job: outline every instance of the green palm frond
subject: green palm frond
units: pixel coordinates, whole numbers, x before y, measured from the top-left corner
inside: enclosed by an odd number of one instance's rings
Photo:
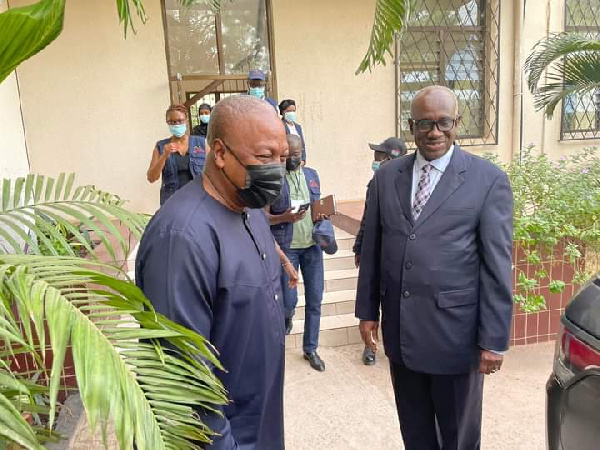
[[[210,440],[211,432],[201,421],[192,407],[212,409],[227,402],[226,393],[210,367],[221,367],[210,344],[201,336],[169,320],[155,312],[140,290],[133,284],[102,274],[106,267],[77,258],[18,255],[0,255],[0,339],[8,350],[2,354],[26,353],[32,356],[37,369],[45,374],[39,379],[47,385],[49,429],[54,421],[67,348],[71,348],[78,387],[92,430],[99,426],[105,434],[108,423],[113,423],[120,448],[131,448],[134,439],[140,449],[195,449]],[[22,421],[0,396],[0,435],[29,449],[41,448],[32,439],[33,427]],[[53,356],[52,363],[45,360],[47,347],[51,348]],[[0,394],[4,395],[6,384],[0,376]],[[159,339],[167,344],[163,349],[158,343]],[[1,424],[12,427],[9,433]]]
[[[386,54],[393,56],[391,51],[396,34],[402,33],[405,29],[415,9],[416,0],[377,0],[374,21],[368,50],[356,73],[364,73],[367,69],[371,70],[376,64],[386,64],[385,59]]]
[[[535,105],[537,109],[544,109],[547,116],[551,117],[557,105],[568,96],[574,94],[584,94],[596,90],[600,85],[600,41],[575,33],[559,33],[542,40],[535,45],[532,52],[526,60],[524,68],[527,75],[528,86],[535,98]],[[545,72],[547,78],[542,82]]]
[[[118,220],[139,240],[147,223],[147,217],[127,210],[123,208],[124,201],[117,196],[101,191],[90,185],[76,187],[74,174],[68,175],[61,174],[57,179],[31,174],[24,178],[8,179],[3,180],[0,195],[0,253],[24,253],[43,254],[44,251],[55,256],[61,255],[78,256],[76,249],[81,248],[95,258],[92,237],[103,244],[113,261],[118,259],[113,239],[126,257],[129,250],[129,242],[113,222]],[[65,237],[65,233],[69,235],[69,241]]]

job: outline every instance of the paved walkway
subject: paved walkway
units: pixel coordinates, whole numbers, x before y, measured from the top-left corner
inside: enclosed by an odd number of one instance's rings
[[[379,361],[375,367],[365,367],[360,360],[361,345],[323,349],[318,350],[328,367],[324,373],[318,373],[309,368],[299,351],[288,351],[286,375],[286,422],[287,450],[346,450],[357,449],[390,450],[402,449],[400,435],[386,360]],[[482,448],[486,450],[545,450],[545,383],[551,371],[554,346],[550,343],[517,347],[508,352],[505,366],[502,371],[486,379],[484,407],[483,441]]]
[[[288,350],[287,357],[285,404],[286,408],[286,450],[402,450],[402,447],[386,360],[380,360],[375,367],[366,367],[360,362],[361,345],[332,348],[321,348],[319,352],[328,365],[325,373],[317,373],[302,359],[301,350]],[[504,369],[496,375],[488,377],[485,390],[483,450],[545,450],[544,427],[545,393],[544,386],[552,367],[553,344],[546,343],[513,348],[508,355]],[[103,449],[101,436],[92,437],[82,422],[70,447],[76,450]],[[113,436],[109,436],[109,450],[118,449]]]

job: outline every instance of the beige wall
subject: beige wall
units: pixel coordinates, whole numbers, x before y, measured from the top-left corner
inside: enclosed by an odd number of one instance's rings
[[[147,25],[138,27],[139,33],[124,40],[113,3],[102,0],[68,3],[65,31],[62,36],[43,52],[21,66],[19,72],[25,127],[32,171],[52,175],[63,172],[76,172],[80,183],[91,183],[130,199],[135,210],[153,212],[158,204],[158,183],[151,186],[146,182],[145,174],[154,143],[166,134],[163,112],[169,101],[169,93],[160,0],[145,0],[150,19]],[[271,0],[273,9],[275,53],[279,99],[295,98],[299,106],[299,121],[305,127],[309,165],[316,168],[322,177],[323,193],[335,193],[340,200],[362,199],[371,171],[372,153],[366,144],[380,141],[394,134],[394,69],[392,61],[358,77],[354,73],[366,50],[374,14],[375,0],[304,0]],[[526,23],[522,26],[521,0],[502,1],[499,124],[498,145],[468,149],[476,152],[495,151],[505,160],[518,153],[521,129],[520,106],[522,64],[534,43],[549,31],[560,31],[563,23],[563,0],[532,0],[527,2]],[[559,115],[551,121],[534,110],[532,99],[524,83],[523,144],[533,143],[554,157],[596,143],[592,141],[559,142]],[[0,132],[13,134],[18,154],[24,162],[24,137],[19,132],[18,100],[13,77],[0,86],[0,113],[9,110],[0,126]],[[11,5],[25,4],[26,0],[12,0]],[[27,168],[21,161],[16,167]]]
[[[149,186],[145,175],[155,142],[166,134],[164,112],[169,102],[169,96],[160,0],[144,0],[150,20],[145,26],[138,25],[138,35],[130,34],[125,41],[118,21],[114,1],[96,0],[67,2],[65,30],[61,36],[43,52],[23,64],[19,70],[23,110],[31,161],[31,172],[55,175],[61,172],[76,172],[79,184],[92,184],[131,200],[131,206],[137,210],[151,212],[158,206],[158,185]],[[18,6],[30,2],[13,0],[10,6]]]
[[[4,81],[0,85],[0,179],[5,178],[12,178],[25,175],[29,172],[29,167],[23,122],[22,120],[18,87],[16,73],[14,72]],[[6,11],[6,2],[0,2],[0,12]]]
[[[29,172],[29,165],[24,130],[21,113],[16,74],[12,73],[4,82],[0,83],[0,179],[5,178],[13,178],[25,175]]]
[[[279,99],[292,98],[298,102],[298,121],[303,125],[306,137],[308,165],[317,169],[321,177],[323,193],[335,193],[340,200],[364,198],[366,184],[372,175],[371,166],[374,153],[368,149],[368,142],[377,142],[394,135],[394,75],[393,64],[375,69],[373,73],[356,76],[354,73],[366,51],[374,14],[375,0],[359,0],[335,1],[307,0],[300,2],[292,0],[272,0],[274,19],[275,57]]]

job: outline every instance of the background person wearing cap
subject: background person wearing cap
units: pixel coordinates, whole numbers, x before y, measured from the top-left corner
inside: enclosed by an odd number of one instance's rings
[[[391,137],[379,144],[369,144],[369,146],[374,152],[374,160],[372,164],[372,168],[374,172],[387,162],[398,157],[406,155],[407,149],[404,140],[393,137]],[[364,232],[366,212],[368,207],[369,189],[372,179],[368,182],[364,210],[359,231],[356,237],[355,243],[353,247],[353,251],[355,255],[355,264],[358,269],[360,262],[360,256]],[[376,361],[375,353],[366,345],[363,354],[363,363],[366,365],[374,365]]]
[[[305,317],[303,341],[304,358],[309,361],[312,368],[318,371],[325,371],[325,364],[317,353],[324,283],[323,250],[315,241],[313,234],[314,225],[310,205],[306,210],[298,209],[301,205],[309,205],[320,199],[320,183],[317,171],[301,165],[302,143],[299,137],[294,135],[286,135],[289,148],[283,187],[280,197],[266,210],[271,226],[271,231],[277,242],[296,270],[301,269],[305,287]],[[297,290],[289,288],[289,277],[283,270],[281,282],[283,292],[286,334],[292,331],[292,320],[298,300]],[[322,239],[318,237],[321,244]]]
[[[259,69],[249,71],[248,82],[248,94],[250,95],[266,101],[273,106],[274,109],[278,112],[278,107],[277,102],[273,99],[266,96],[266,75],[263,71]]]
[[[304,165],[306,162],[306,148],[303,130],[300,124],[296,123],[296,117],[297,109],[296,102],[292,99],[284,99],[279,105],[279,109],[286,132],[287,135],[292,134],[300,137],[302,144],[302,159]]]

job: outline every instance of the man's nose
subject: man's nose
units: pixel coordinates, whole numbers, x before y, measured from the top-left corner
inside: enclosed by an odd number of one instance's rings
[[[432,129],[428,134],[428,138],[433,139],[438,138],[444,134],[440,131],[439,130],[437,124],[434,124]]]

